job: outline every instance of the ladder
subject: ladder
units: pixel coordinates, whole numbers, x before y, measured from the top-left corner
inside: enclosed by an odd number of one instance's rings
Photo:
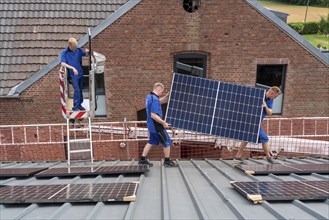
[[[92,140],[91,121],[91,117],[89,117],[85,119],[75,120],[73,118],[74,122],[73,125],[69,122],[73,119],[67,118],[67,155],[68,159],[67,162],[70,167],[71,163],[71,154],[75,154],[79,153],[90,152],[90,155],[91,163],[93,163],[93,153]],[[81,145],[83,146],[88,145],[88,147],[81,149],[76,149],[72,150],[71,148],[74,146],[76,147],[77,145]],[[86,133],[86,137],[77,136],[77,132],[81,133]],[[85,122],[84,123],[83,127],[81,127],[80,120]],[[72,137],[72,133],[73,131],[73,135]]]

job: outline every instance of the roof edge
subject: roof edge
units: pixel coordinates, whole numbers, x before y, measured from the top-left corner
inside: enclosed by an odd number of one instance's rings
[[[60,64],[60,55],[59,55],[44,67],[27,79],[25,80],[17,86],[13,87],[6,96],[17,96],[22,92],[33,84],[58,65]],[[142,1],[143,0],[130,0],[127,2],[109,16],[98,25],[91,30],[91,37],[93,38],[95,37],[104,30],[134,7]],[[88,34],[86,34],[79,39],[78,46],[82,46],[88,42]]]
[[[327,66],[329,67],[329,58],[311,44],[299,34],[288,25],[263,6],[256,0],[243,0],[246,2],[267,18],[270,21],[275,25],[282,30],[313,55],[323,63]]]

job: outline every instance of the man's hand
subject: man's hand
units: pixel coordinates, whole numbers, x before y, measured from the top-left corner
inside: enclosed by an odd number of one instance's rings
[[[89,52],[89,49],[85,49],[85,51],[88,55]]]
[[[160,104],[163,104],[168,102],[169,98],[169,96],[170,92],[169,91],[166,95],[161,98],[160,99]]]
[[[78,71],[74,68],[73,69],[74,75],[77,76],[78,75]]]
[[[169,124],[166,122],[163,123],[164,128],[168,129],[169,128]]]
[[[262,108],[267,107],[267,106],[265,102],[266,101],[263,101]]]

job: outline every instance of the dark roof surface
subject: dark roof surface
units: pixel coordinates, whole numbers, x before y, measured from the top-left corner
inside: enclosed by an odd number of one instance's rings
[[[28,78],[44,67],[55,58],[66,45],[68,37],[74,37],[78,39],[86,33],[88,28],[96,26],[129,0],[94,0],[92,1],[82,0],[2,0],[0,2],[0,96],[7,95],[10,89]]]
[[[321,201],[304,201],[296,200],[292,201],[270,202],[265,201],[261,204],[254,204],[243,196],[230,186],[230,181],[287,181],[310,180],[328,180],[329,176],[324,174],[299,175],[295,174],[285,175],[268,175],[254,176],[248,175],[233,167],[233,160],[178,160],[180,167],[174,168],[164,168],[159,161],[153,161],[154,165],[147,173],[140,175],[126,175],[87,177],[78,176],[74,177],[60,177],[37,179],[33,177],[0,179],[0,184],[11,185],[70,184],[81,184],[139,181],[139,185],[135,202],[127,203],[105,203],[101,202],[81,203],[62,203],[58,204],[52,203],[46,205],[40,204],[16,204],[6,205],[0,204],[0,213],[1,219],[119,219],[263,219],[328,219],[329,213],[329,200]],[[49,162],[29,163],[1,163],[1,167],[11,168],[34,167],[67,167],[65,162]],[[296,159],[276,160],[280,163],[288,164],[306,164],[328,163],[327,159],[312,158]],[[105,166],[112,165],[132,165],[138,163],[135,161],[102,161],[95,164]],[[264,159],[254,160],[248,160],[248,164],[268,164]],[[91,166],[87,163],[74,163],[73,166]]]

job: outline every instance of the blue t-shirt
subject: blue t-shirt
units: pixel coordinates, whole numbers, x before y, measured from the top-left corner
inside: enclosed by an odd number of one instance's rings
[[[271,109],[272,109],[273,105],[273,100],[265,98],[265,102],[268,108]],[[264,119],[266,115],[266,111],[264,107],[262,115],[262,121]]]
[[[160,101],[158,96],[152,92],[146,96],[146,108],[147,122],[147,126],[149,130],[151,133],[155,133],[160,130],[162,129],[162,130],[164,129],[162,125],[155,121],[151,118],[151,113],[153,113],[157,114],[161,119],[163,115],[162,113],[162,109]]]
[[[74,51],[70,50],[68,47],[64,49],[61,54],[61,62],[64,62],[71,66],[73,66],[78,72],[78,74],[79,75],[75,76],[73,70],[69,69],[70,77],[76,77],[78,78],[83,77],[83,70],[81,65],[83,56],[86,56],[86,52],[80,48],[78,48]]]

